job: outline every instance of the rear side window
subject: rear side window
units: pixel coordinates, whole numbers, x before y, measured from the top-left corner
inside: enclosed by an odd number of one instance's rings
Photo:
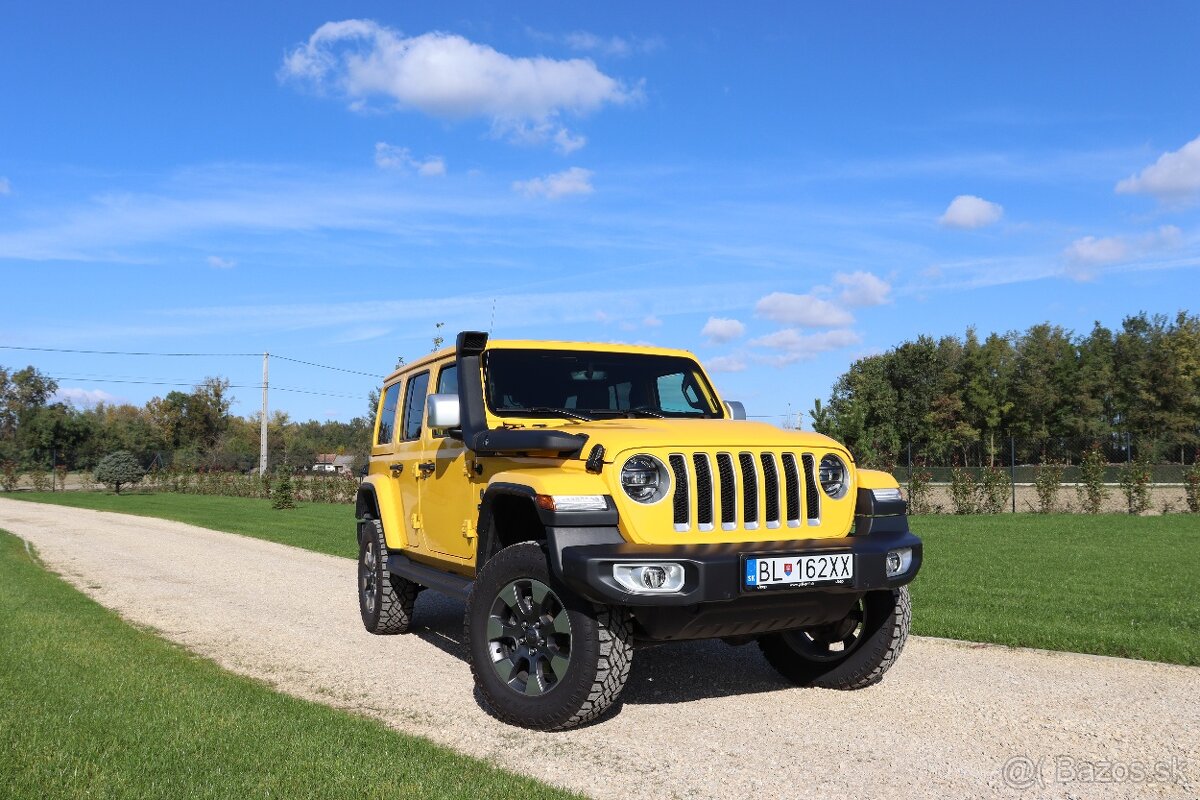
[[[409,379],[407,386],[402,428],[404,440],[413,440],[419,438],[423,419],[423,412],[429,380],[429,372],[423,372]]]
[[[397,383],[385,389],[382,408],[380,415],[376,444],[381,445],[390,444],[393,440],[393,431],[401,385]]]

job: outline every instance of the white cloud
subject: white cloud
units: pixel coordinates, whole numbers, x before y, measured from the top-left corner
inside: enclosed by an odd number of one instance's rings
[[[636,52],[647,53],[660,49],[663,45],[661,37],[622,37],[618,36],[604,37],[585,31],[577,31],[567,34],[564,38],[565,43],[574,50],[584,52],[596,52],[617,57],[626,57]]]
[[[972,195],[959,195],[953,199],[939,220],[941,226],[963,229],[972,229],[987,226],[1000,220],[1003,215],[1003,206]]]
[[[0,177],[0,195],[7,195],[11,193],[11,184],[8,178],[4,177]]]
[[[735,319],[726,318],[710,317],[701,330],[701,335],[707,337],[712,343],[725,343],[743,336],[745,332],[745,324]]]
[[[600,71],[591,60],[577,58],[561,60],[544,57],[513,57],[454,34],[432,32],[411,37],[369,20],[352,19],[322,24],[306,42],[286,54],[279,76],[309,84],[318,91],[328,91],[344,97],[353,109],[365,109],[374,98],[387,98],[398,108],[415,110],[442,119],[481,117],[491,120],[494,130],[523,140],[534,134],[541,140],[554,138],[565,129],[559,120],[564,113],[583,115],[608,105],[629,103],[641,94]],[[576,150],[583,140],[566,134]]]
[[[118,397],[99,389],[90,390],[73,387],[64,387],[57,390],[52,399],[56,402],[64,402],[80,408],[90,408],[102,403],[108,405],[121,404],[125,402],[124,398]]]
[[[709,371],[718,373],[727,372],[741,372],[746,370],[747,364],[743,357],[735,355],[721,356],[705,360],[704,364]]]
[[[1070,267],[1068,274],[1080,280],[1090,279],[1093,275],[1089,268],[1120,262],[1134,260],[1162,250],[1178,247],[1182,242],[1182,232],[1177,226],[1163,225],[1154,231],[1135,238],[1117,236],[1103,237],[1087,236],[1076,240],[1064,250],[1064,256]]]
[[[652,314],[645,316],[642,320],[642,325],[646,327],[654,328],[662,326],[663,322],[660,318]]]
[[[1115,188],[1116,193],[1151,194],[1164,201],[1179,200],[1200,191],[1200,137],[1196,137],[1178,150],[1165,153],[1154,163],[1135,175],[1118,182]]]
[[[861,337],[857,332],[847,329],[840,329],[811,334],[803,334],[792,327],[750,341],[752,346],[779,351],[779,355],[769,359],[770,363],[782,365],[813,358],[820,353],[855,345],[861,343]]]
[[[408,148],[389,144],[385,142],[376,142],[374,159],[376,166],[382,169],[401,170],[414,169],[418,175],[429,177],[446,175],[446,168],[444,160],[441,156],[431,156],[424,159],[418,159],[413,156]]]
[[[839,273],[834,276],[834,281],[844,287],[840,297],[841,301],[847,305],[854,306],[875,306],[887,304],[890,300],[891,285],[871,272],[857,271],[852,273]]]
[[[591,183],[592,171],[578,167],[572,167],[564,171],[524,181],[515,181],[512,185],[513,190],[528,197],[542,196],[551,200],[571,195],[583,195],[590,194],[595,190]]]
[[[851,324],[854,320],[850,313],[830,302],[811,295],[802,295],[780,292],[775,292],[760,299],[755,307],[755,314],[778,322],[809,327],[836,327]]]
[[[229,259],[214,255],[210,255],[206,260],[209,266],[215,269],[230,269],[236,266],[237,260]]]

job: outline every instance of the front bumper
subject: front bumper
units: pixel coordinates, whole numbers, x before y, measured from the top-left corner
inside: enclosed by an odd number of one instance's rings
[[[908,530],[840,538],[703,545],[637,545],[624,542],[567,546],[560,551],[561,579],[576,592],[596,603],[631,608],[644,636],[655,639],[700,638],[745,635],[817,625],[841,619],[862,593],[904,586],[915,578],[922,561],[922,541]],[[743,558],[793,554],[809,555],[850,553],[854,559],[853,578],[843,584],[755,591],[743,588]],[[669,561],[681,564],[686,574],[682,590],[666,594],[638,594],[627,591],[612,576],[614,563]],[[912,560],[907,572],[888,578],[885,563],[888,551],[911,547]]]

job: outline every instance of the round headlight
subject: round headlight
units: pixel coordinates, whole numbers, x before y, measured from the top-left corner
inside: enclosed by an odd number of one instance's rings
[[[641,503],[654,503],[666,495],[669,482],[665,465],[653,456],[639,454],[628,459],[622,468],[620,476],[622,488],[631,499]]]
[[[824,492],[833,499],[839,499],[846,494],[848,487],[848,471],[846,466],[840,458],[832,454],[827,454],[820,460],[819,471],[819,481]]]

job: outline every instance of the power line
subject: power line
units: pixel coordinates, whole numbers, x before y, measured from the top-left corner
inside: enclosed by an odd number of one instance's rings
[[[203,381],[176,382],[141,380],[132,380],[93,378],[87,380],[91,382],[125,384],[163,386],[184,386],[193,387],[201,385]],[[288,387],[270,386],[274,390],[313,395],[351,399],[361,399],[360,395],[332,393],[294,387]],[[261,389],[263,384],[229,384],[224,388],[235,389],[246,388]],[[56,381],[68,380],[61,377],[51,377]]]
[[[376,378],[381,378],[385,376],[380,374],[364,372],[360,371],[320,364],[271,353],[270,356],[272,358],[325,369]]]
[[[26,351],[80,354],[165,357],[262,357],[263,353],[194,353],[172,352],[124,351],[78,349],[0,345],[0,349]],[[382,374],[365,372],[313,362],[271,353],[269,357],[308,366],[376,378],[383,378]]]
[[[81,354],[106,355],[147,356],[168,357],[260,357],[262,353],[193,353],[117,351],[55,348],[23,346],[16,346],[0,345],[0,349],[11,350]]]

